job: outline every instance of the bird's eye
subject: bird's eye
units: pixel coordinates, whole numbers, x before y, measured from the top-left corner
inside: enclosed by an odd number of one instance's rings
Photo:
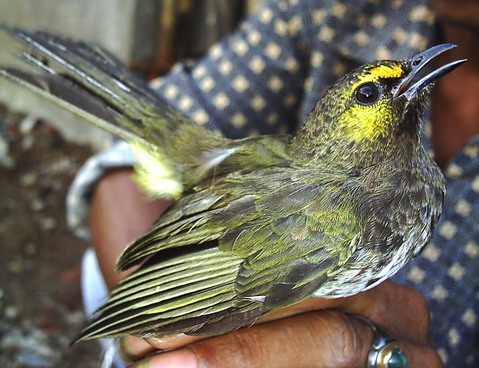
[[[378,86],[375,83],[369,82],[361,85],[356,89],[354,95],[355,99],[359,104],[368,106],[376,103],[379,99],[381,94]]]

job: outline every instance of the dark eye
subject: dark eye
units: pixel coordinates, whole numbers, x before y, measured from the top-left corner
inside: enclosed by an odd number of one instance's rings
[[[380,92],[378,86],[372,82],[368,82],[361,85],[355,90],[354,96],[356,100],[359,104],[365,105],[367,106],[373,104],[379,100],[380,96]]]

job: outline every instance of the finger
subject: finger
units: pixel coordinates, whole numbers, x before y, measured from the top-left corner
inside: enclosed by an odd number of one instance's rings
[[[143,339],[138,337],[132,336],[126,336],[120,339],[119,348],[119,354],[124,361],[129,363],[137,361],[141,359],[147,355],[155,351],[155,348],[149,344]]]
[[[386,281],[370,290],[351,297],[328,299],[311,297],[291,306],[270,312],[258,320],[259,323],[271,321],[310,311],[337,308],[352,314],[357,314],[376,319],[383,315],[385,310],[389,310],[392,308],[404,310],[402,302],[408,299],[405,294],[398,304],[398,290],[401,290],[403,295],[408,291],[404,289],[414,290],[390,281]]]
[[[347,313],[361,315],[373,321],[397,339],[402,339],[418,345],[427,345],[429,340],[428,336],[430,315],[428,305],[424,297],[414,289],[388,281],[364,293],[358,294],[352,297],[341,299],[340,309]]]
[[[300,303],[280,310],[274,311],[258,320],[256,324],[263,323],[279,319],[288,317],[306,312],[321,309],[333,308],[339,304],[339,302],[333,299],[324,299],[310,298]],[[144,339],[150,346],[160,350],[169,350],[178,348],[206,338],[205,336],[190,336],[182,334],[160,337],[153,337]],[[132,336],[128,336],[122,339],[121,347],[124,353],[131,357],[137,357],[137,360],[153,350],[151,349],[146,349],[144,344],[142,344],[136,341],[138,338]],[[131,340],[133,343],[129,344]]]
[[[438,353],[430,346],[421,346],[410,343],[403,341],[399,341],[400,348],[405,354],[408,359],[409,364],[408,367],[411,368],[421,368],[425,367],[430,368],[443,368],[443,363]]]
[[[360,362],[370,349],[371,345],[370,341],[372,334],[371,328],[361,321],[336,311],[325,311],[316,314],[323,319],[323,325],[319,324],[312,313],[242,330],[225,335],[192,344],[186,349],[159,355],[141,362],[141,367],[160,367],[164,368],[175,367],[192,368],[260,366],[265,367],[310,366],[321,367],[317,361],[321,361],[325,366],[329,364],[333,366],[346,363],[348,355],[351,364]],[[398,341],[409,360],[411,368],[420,367],[441,368],[442,363],[438,354],[429,346],[420,346],[404,341]],[[295,328],[281,328],[281,325],[292,323]],[[363,341],[363,349],[358,348],[357,341]],[[346,326],[346,333],[342,332],[340,325]],[[294,354],[300,351],[300,357]],[[308,328],[314,326],[313,332]],[[343,341],[343,346],[337,343]],[[354,360],[350,357],[359,357]],[[164,343],[169,341],[160,341]]]
[[[141,366],[150,368],[159,367],[166,368],[183,367],[184,360],[188,358],[188,368],[234,368],[245,367],[280,368],[301,367],[366,366],[366,357],[372,342],[372,330],[363,322],[338,311],[329,310],[303,314],[270,323],[255,326],[212,338],[202,340],[189,345],[187,349],[167,353],[141,361]]]
[[[190,349],[185,348],[169,353],[161,354],[151,358],[145,359],[134,364],[129,367],[131,368],[199,368],[200,366],[198,361],[195,355]]]
[[[175,349],[205,338],[207,337],[195,336],[189,336],[182,334],[163,337],[140,338],[133,336],[125,336],[120,340],[119,351],[122,358],[127,362],[135,362],[154,352],[159,350],[162,351]]]
[[[311,297],[291,306],[273,311],[268,313],[259,319],[256,323],[262,323],[276,320],[288,317],[307,312],[321,310],[338,308],[342,306],[343,302],[342,298],[334,299],[328,299]]]
[[[424,297],[418,292],[412,288],[397,284],[391,281],[386,281],[370,290],[351,297],[332,299],[310,298],[292,306],[269,313],[260,319],[258,323],[274,320],[309,311],[331,308],[336,308],[350,314],[362,315],[379,325],[389,333],[396,337],[421,345],[427,344],[428,340],[429,322],[430,315],[428,305]]]
[[[162,213],[170,206],[172,202],[164,199],[149,201],[132,180],[131,175],[133,171],[129,169],[111,171],[97,184],[93,193],[89,215],[89,223],[92,241],[104,277],[110,289],[119,281],[132,272],[133,269],[120,273],[115,273],[115,266],[119,256],[128,244],[135,239],[150,227],[158,217]],[[124,216],[123,213],[135,213],[135,216]]]
[[[164,350],[168,350],[175,349],[182,346],[207,338],[203,336],[190,336],[183,334],[177,334],[179,335],[174,335],[162,337],[153,337],[144,339],[152,346],[157,349]]]

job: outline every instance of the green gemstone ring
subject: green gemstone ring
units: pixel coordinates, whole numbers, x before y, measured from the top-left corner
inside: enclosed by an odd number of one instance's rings
[[[371,321],[361,316],[355,316],[367,323],[372,329],[374,333],[373,342],[368,357],[367,364],[367,368],[408,368],[408,361],[407,357],[398,344],[397,340],[387,334],[380,328]]]

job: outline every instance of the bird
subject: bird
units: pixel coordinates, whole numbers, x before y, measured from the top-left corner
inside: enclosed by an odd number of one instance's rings
[[[265,135],[232,140],[199,125],[169,105],[111,54],[95,44],[78,42],[41,32],[28,32],[3,27],[1,31],[12,46],[16,64],[0,67],[0,76],[35,93],[128,142],[137,157],[135,180],[151,198],[170,198],[176,201],[150,228],[127,247],[118,260],[117,271],[141,264],[140,268],[118,283],[107,300],[95,313],[76,341],[128,335],[146,337],[179,334],[210,336],[222,334],[250,325],[268,312],[295,304],[309,297],[334,298],[350,296],[372,288],[393,275],[421,252],[430,239],[441,212],[445,189],[445,180],[439,168],[425,150],[422,140],[423,114],[434,82],[466,61],[461,59],[423,73],[430,61],[457,45],[451,44],[436,45],[405,60],[377,60],[352,70],[328,88],[299,129],[290,134]]]

